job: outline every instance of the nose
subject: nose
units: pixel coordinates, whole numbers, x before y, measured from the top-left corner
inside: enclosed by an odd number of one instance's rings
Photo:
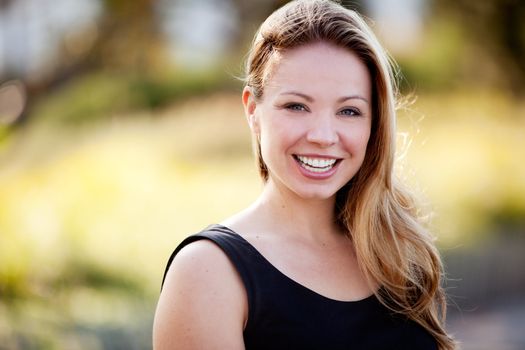
[[[332,115],[325,113],[326,114],[313,116],[311,124],[307,133],[306,138],[308,142],[314,143],[324,148],[331,146],[338,142],[339,138],[335,123],[336,121]]]

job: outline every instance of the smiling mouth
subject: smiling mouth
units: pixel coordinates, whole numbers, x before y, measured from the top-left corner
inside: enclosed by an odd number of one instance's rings
[[[307,170],[311,172],[318,173],[323,173],[331,170],[340,160],[336,158],[323,158],[309,157],[297,155],[294,155],[294,159],[298,162],[300,166]]]

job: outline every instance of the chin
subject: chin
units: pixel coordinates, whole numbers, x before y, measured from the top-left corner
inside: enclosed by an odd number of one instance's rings
[[[329,200],[334,198],[337,192],[337,191],[333,190],[321,189],[302,189],[304,190],[300,190],[294,191],[298,197],[299,197],[306,200],[314,200],[318,201],[325,200]]]

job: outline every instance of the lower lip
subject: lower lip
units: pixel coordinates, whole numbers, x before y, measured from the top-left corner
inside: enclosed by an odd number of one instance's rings
[[[315,172],[310,171],[302,166],[299,160],[298,160],[294,158],[294,160],[302,175],[308,178],[317,180],[321,180],[329,178],[336,172],[339,165],[340,161],[337,161],[331,169],[321,173]]]

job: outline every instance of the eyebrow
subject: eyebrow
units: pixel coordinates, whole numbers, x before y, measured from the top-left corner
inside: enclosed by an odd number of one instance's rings
[[[303,98],[309,102],[313,102],[315,100],[310,96],[299,92],[293,91],[287,91],[280,94],[281,95],[291,95],[298,96]],[[344,96],[338,99],[339,104],[348,100],[357,99],[361,100],[369,104],[369,101],[364,97],[360,95],[351,95],[347,96]]]

